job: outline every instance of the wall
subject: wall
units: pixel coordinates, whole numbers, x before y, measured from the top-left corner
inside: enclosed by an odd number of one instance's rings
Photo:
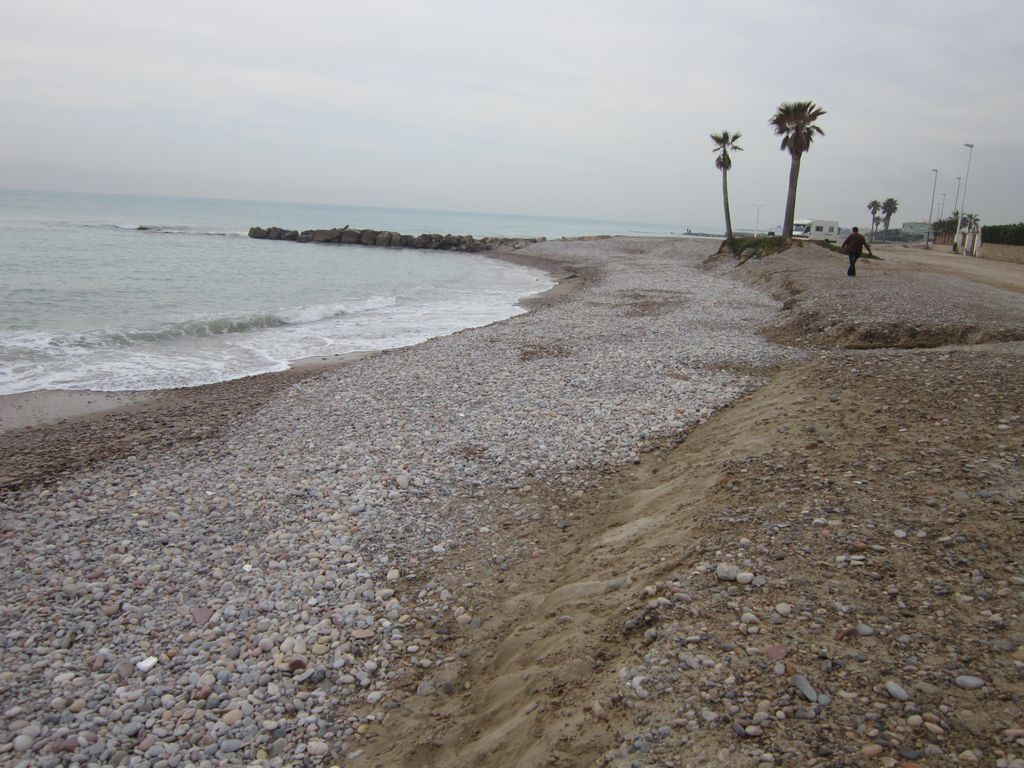
[[[980,257],[988,259],[1009,262],[1024,264],[1024,246],[987,243],[983,243],[980,252]]]

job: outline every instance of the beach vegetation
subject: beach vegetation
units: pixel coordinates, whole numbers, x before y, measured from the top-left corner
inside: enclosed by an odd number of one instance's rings
[[[731,241],[733,237],[728,192],[728,172],[732,166],[732,160],[731,153],[743,151],[737,142],[741,137],[741,133],[737,132],[730,134],[727,130],[717,134],[711,134],[711,138],[715,146],[713,150],[716,154],[715,165],[722,173],[722,190],[726,232],[726,239]]]
[[[769,121],[777,134],[782,136],[781,150],[788,151],[791,157],[789,181],[782,236],[787,243],[791,243],[796,201],[797,186],[802,155],[808,152],[816,136],[824,135],[824,131],[815,122],[827,113],[811,101],[802,102],[786,102],[780,105],[775,114]]]
[[[763,258],[783,251],[790,246],[783,237],[763,235],[742,235],[727,239],[727,243],[733,254],[739,258],[741,264],[752,258]]]

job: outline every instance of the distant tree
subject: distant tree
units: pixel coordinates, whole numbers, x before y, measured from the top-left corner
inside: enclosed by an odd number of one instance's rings
[[[867,208],[871,214],[871,237],[872,243],[875,230],[880,219],[879,219],[878,214],[881,209],[882,204],[877,200],[872,200],[867,204]]]
[[[955,232],[959,215],[959,211],[954,210],[948,217],[937,221],[933,224],[933,232],[940,234],[948,234],[952,235]]]
[[[810,101],[804,102],[787,102],[780,105],[770,122],[776,133],[782,136],[780,149],[791,154],[791,164],[787,197],[783,227],[783,236],[787,243],[791,242],[798,180],[802,155],[808,151],[816,135],[824,135],[824,131],[814,122],[827,113]]]
[[[888,233],[890,226],[892,216],[898,211],[898,201],[893,198],[887,198],[882,204],[881,212],[883,216],[883,225],[884,227],[886,240],[888,240]]]
[[[963,225],[966,229],[971,230],[976,229],[980,223],[980,218],[977,214],[972,213],[968,214],[965,214],[963,218]]]
[[[741,133],[737,132],[732,134],[726,131],[716,134],[711,134],[711,138],[715,145],[714,152],[716,153],[715,164],[722,173],[722,187],[726,232],[726,239],[731,241],[733,237],[728,192],[727,175],[732,166],[731,152],[743,151],[741,147],[736,143],[741,137]]]

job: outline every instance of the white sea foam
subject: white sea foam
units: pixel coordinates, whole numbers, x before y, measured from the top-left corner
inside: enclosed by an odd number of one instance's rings
[[[29,331],[0,333],[0,395],[44,389],[78,389],[117,391],[195,386],[288,368],[290,362],[301,358],[407,346],[466,328],[487,324],[522,312],[515,300],[526,292],[524,282],[521,289],[445,295],[435,299],[374,296],[361,300],[300,306],[276,311],[215,318],[200,317],[147,329],[106,329],[82,332]],[[530,287],[543,290],[551,283],[534,279]]]

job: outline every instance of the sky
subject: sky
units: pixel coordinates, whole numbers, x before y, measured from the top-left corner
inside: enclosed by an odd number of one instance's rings
[[[536,0],[346,0],[275,2],[264,0],[0,0],[0,187],[328,203],[591,218],[722,229],[721,181],[708,134],[725,130],[743,133],[728,180],[734,228],[777,227],[783,219],[790,160],[768,122],[781,102],[811,100],[827,112],[818,123],[825,132],[802,159],[796,217],[838,219],[842,226],[869,226],[868,201],[893,197],[900,203],[892,224],[922,220],[952,211],[958,176],[967,180],[966,207],[990,225],[1024,220],[1024,49],[1019,42],[1024,6],[1017,0],[866,1]]]

